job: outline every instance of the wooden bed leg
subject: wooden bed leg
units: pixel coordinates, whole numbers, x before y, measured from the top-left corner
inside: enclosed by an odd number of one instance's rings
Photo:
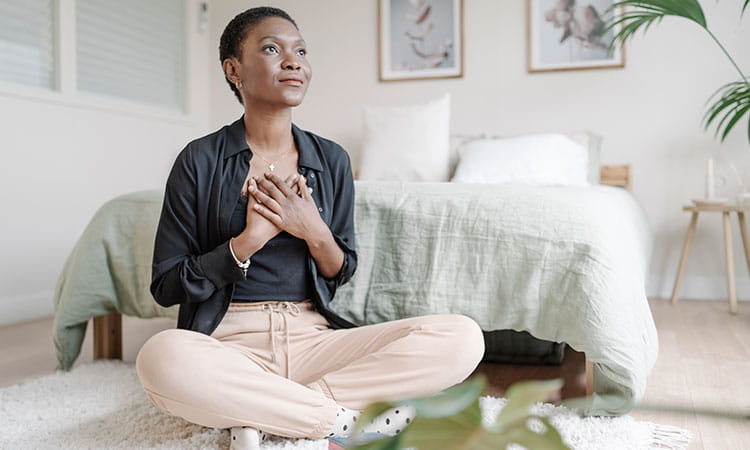
[[[108,314],[94,317],[93,322],[94,360],[101,359],[122,359],[122,315],[118,312],[113,312]]]
[[[587,359],[585,362],[586,392],[586,396],[590,397],[594,394],[593,381],[593,363]]]

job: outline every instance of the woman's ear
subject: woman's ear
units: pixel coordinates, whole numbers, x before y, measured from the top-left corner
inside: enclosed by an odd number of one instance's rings
[[[235,57],[231,57],[224,60],[222,64],[222,67],[226,78],[230,80],[233,84],[237,84],[240,80],[240,74],[239,63]]]

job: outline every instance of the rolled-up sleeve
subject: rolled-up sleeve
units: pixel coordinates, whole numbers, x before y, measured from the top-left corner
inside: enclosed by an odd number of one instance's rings
[[[357,269],[357,257],[355,239],[354,210],[355,196],[353,178],[350,159],[347,153],[342,149],[342,163],[338,165],[334,178],[335,184],[332,218],[329,227],[335,240],[344,253],[344,260],[341,268],[335,276],[330,278],[322,277],[330,287],[337,288],[350,280]]]
[[[168,177],[162,208],[155,239],[150,290],[157,303],[165,307],[183,303],[193,303],[205,301],[215,292],[230,283],[245,280],[245,275],[236,264],[230,252],[228,239],[209,251],[202,251],[198,241],[198,222],[197,211],[208,206],[200,204],[198,176],[195,163],[191,157],[190,144],[177,157]]]

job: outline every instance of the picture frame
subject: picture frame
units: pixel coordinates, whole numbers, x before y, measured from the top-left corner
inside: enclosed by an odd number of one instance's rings
[[[463,10],[463,0],[378,0],[378,61],[379,81],[390,81],[419,80],[463,77],[464,53]]]
[[[603,12],[618,0],[587,0],[585,4],[577,4],[575,0],[527,0],[527,18],[528,72],[543,72],[577,70],[625,68],[625,47],[617,45],[611,55],[607,54],[607,47],[615,33],[619,32],[619,25],[602,36],[601,31],[611,14],[622,15],[625,9],[618,8],[604,17]]]

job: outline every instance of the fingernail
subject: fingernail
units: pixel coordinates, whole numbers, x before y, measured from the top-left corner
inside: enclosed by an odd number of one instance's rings
[[[248,191],[254,192],[255,189],[254,186],[250,185],[248,189],[250,190]]]

